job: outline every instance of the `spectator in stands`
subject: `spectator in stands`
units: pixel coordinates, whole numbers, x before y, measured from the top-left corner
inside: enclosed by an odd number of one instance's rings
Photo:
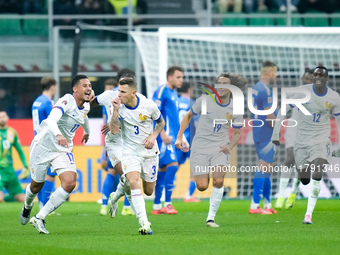
[[[279,8],[279,11],[282,12],[286,12],[288,7],[287,5],[287,1],[285,0],[273,0],[273,2],[275,6],[275,7]],[[300,1],[301,0],[291,0],[290,7],[291,12],[296,12],[297,10],[298,5]]]
[[[128,7],[129,1],[127,0],[107,0],[108,5],[107,6],[107,13],[113,13],[118,15],[127,14],[128,14]],[[133,10],[132,12],[135,14],[146,14],[147,12],[147,6],[145,0],[132,0]],[[143,23],[145,21],[138,19],[134,19],[133,22],[134,25],[138,25]],[[119,24],[116,25],[125,25],[127,24],[126,20],[116,20]]]
[[[20,1],[12,0],[0,0],[0,13],[17,13],[17,14],[21,13],[21,8]]]
[[[236,13],[240,13],[242,10],[242,0],[217,0],[216,3],[217,8],[219,13],[223,14],[224,13],[229,12],[227,11],[232,11]]]
[[[22,3],[22,14],[35,13],[41,13],[43,12],[44,0],[23,0]]]
[[[105,9],[103,3],[103,1],[97,0],[82,0],[81,4],[78,7],[78,13],[81,14],[95,14],[93,15],[100,14],[105,14]],[[84,23],[99,25],[104,25],[104,23],[103,19],[87,19],[83,21],[86,22]]]
[[[245,14],[246,13],[251,13],[255,11],[261,11],[259,12],[267,11],[271,6],[271,0],[244,0],[243,6]]]
[[[339,1],[337,0],[301,0],[299,6],[298,5],[299,12],[304,13],[311,10],[315,10],[328,13],[331,13],[335,11],[339,10]]]
[[[105,5],[106,13],[108,14],[112,14],[121,15],[128,14],[128,10],[129,0],[107,0],[106,4]],[[147,12],[147,6],[145,0],[132,0],[133,9],[133,13],[136,14],[146,14]],[[112,19],[107,21],[107,25],[120,26],[127,26],[127,19],[120,19],[112,20]],[[127,40],[127,35],[122,33],[111,33],[112,39],[121,40]],[[137,25],[144,24],[144,20],[134,18],[133,23],[133,25]]]
[[[77,12],[75,4],[75,0],[55,0],[53,6],[53,8],[54,14],[58,15],[70,15],[77,14]],[[75,25],[77,20],[73,20],[68,18],[63,18],[65,19],[59,19],[54,21],[54,25]],[[73,37],[74,35],[74,31],[70,30],[62,30],[61,33],[63,37]]]

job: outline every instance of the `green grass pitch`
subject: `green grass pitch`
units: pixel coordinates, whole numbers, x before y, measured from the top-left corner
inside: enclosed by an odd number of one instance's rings
[[[99,214],[100,205],[96,203],[86,203],[68,202],[62,205],[58,210],[61,216],[47,216],[46,221],[46,229],[51,233],[47,235],[39,234],[29,223],[23,227],[18,220],[22,204],[18,203],[6,203],[0,204],[0,255],[21,254],[56,254],[60,255],[77,254],[85,255],[90,254],[155,254],[159,255],[170,254],[264,254],[339,254],[340,248],[340,200],[318,200],[313,216],[314,225],[303,225],[302,223],[308,200],[299,200],[291,210],[280,210],[274,215],[248,215],[250,201],[244,200],[223,200],[216,217],[216,223],[220,224],[220,228],[206,228],[205,223],[209,205],[208,200],[197,203],[185,203],[181,201],[174,201],[174,206],[179,211],[179,215],[151,215],[152,205],[151,201],[146,202],[147,210],[154,234],[150,236],[141,236],[137,234],[139,226],[135,216],[121,216],[120,212],[114,219]],[[38,204],[34,205],[32,216],[38,211]],[[119,210],[123,208],[121,202]]]

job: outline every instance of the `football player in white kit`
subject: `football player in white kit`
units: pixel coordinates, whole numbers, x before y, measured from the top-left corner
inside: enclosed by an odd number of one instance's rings
[[[109,130],[108,125],[104,125],[102,131],[105,136],[105,149],[107,153],[112,165],[121,177],[116,191],[111,193],[109,201],[109,209],[111,217],[115,217],[118,209],[118,200],[125,194],[131,205],[131,194],[129,184],[124,177],[121,165],[122,149],[123,144],[122,141],[122,134],[121,130],[115,135]],[[91,101],[91,107],[96,107],[97,105],[101,105],[105,107],[108,115],[108,123],[110,123],[112,116],[114,108],[112,104],[112,100],[118,97],[118,90],[106,90],[101,94],[95,97],[93,101]],[[125,78],[125,75],[129,74],[133,75],[130,73],[123,73],[121,77]],[[138,93],[136,94],[140,97],[145,97]]]
[[[184,132],[194,115],[200,114],[195,135],[192,142],[190,158],[190,167],[196,182],[198,191],[205,191],[209,185],[209,174],[211,169],[213,181],[213,190],[210,199],[210,204],[208,216],[206,222],[206,227],[220,227],[215,222],[215,216],[223,196],[224,188],[223,183],[226,172],[229,165],[229,156],[232,149],[238,142],[240,138],[240,129],[243,125],[243,119],[242,115],[233,115],[233,105],[230,90],[225,88],[217,88],[217,94],[213,95],[215,101],[210,97],[203,95],[197,99],[188,112],[184,116],[181,122],[175,145],[179,150],[188,151],[187,145],[183,137]],[[248,80],[240,76],[226,73],[219,76],[217,80],[217,84],[232,84],[242,89],[247,84]],[[202,114],[203,99],[206,96],[206,114]],[[233,136],[230,142],[228,133],[231,126],[233,127]],[[227,120],[221,124],[217,124],[215,120]]]
[[[120,160],[121,156],[122,137],[121,130],[115,135],[111,133],[107,124],[103,126],[102,132],[105,136],[105,149],[108,155],[109,160],[110,160],[112,165],[120,176],[124,175],[123,174]],[[108,117],[108,124],[111,120],[113,111],[113,106],[111,102],[114,98],[118,97],[118,90],[107,90],[95,97],[93,101],[91,101],[91,107],[95,107],[98,105],[105,106]],[[123,192],[122,196],[124,195],[124,191],[118,185],[117,192],[121,190]],[[121,186],[124,185],[120,179]]]
[[[301,88],[308,90],[311,96],[310,100],[302,105],[307,109],[311,115],[305,115],[300,109],[298,120],[298,126],[296,138],[294,146],[294,155],[297,169],[301,182],[305,185],[311,182],[310,193],[309,193],[307,210],[302,224],[312,224],[312,214],[316,204],[321,187],[321,182],[323,171],[327,170],[327,165],[330,161],[332,154],[330,135],[330,115],[332,112],[336,119],[338,128],[338,134],[340,134],[340,99],[339,94],[327,86],[328,76],[328,70],[323,66],[317,66],[313,72],[313,84],[303,85]],[[272,142],[279,146],[279,135],[281,123],[285,116],[280,113],[278,116],[279,121],[276,121],[272,137]],[[335,156],[340,156],[340,147],[334,152]],[[301,98],[301,93],[293,95],[293,98]],[[290,109],[295,106],[289,105]]]
[[[118,134],[120,129],[122,133],[122,153],[121,162],[124,175],[127,179],[130,185],[131,195],[131,204],[135,212],[140,225],[139,233],[143,235],[148,235],[152,234],[151,224],[148,220],[145,207],[145,202],[141,190],[141,177],[143,180],[143,190],[145,194],[149,196],[153,193],[157,177],[159,154],[156,138],[166,125],[157,106],[152,100],[148,99],[142,95],[137,93],[137,85],[133,76],[129,74],[125,74],[119,81],[118,97],[112,100],[113,110],[112,117],[109,125],[110,131],[114,134]],[[156,121],[157,125],[153,129],[153,121]]]
[[[275,204],[275,208],[279,209],[283,208],[285,198],[284,197],[284,193],[286,189],[290,178],[292,174],[293,176],[292,188],[288,198],[285,204],[285,209],[289,209],[294,205],[297,192],[298,192],[298,188],[300,181],[298,178],[298,172],[294,170],[293,166],[295,166],[295,161],[293,151],[296,134],[297,130],[297,126],[293,127],[286,127],[285,140],[286,158],[284,164],[289,170],[289,172],[282,172],[280,178],[279,189],[279,193],[278,191],[279,196]],[[309,84],[313,83],[313,70],[307,69],[301,79],[303,85]],[[296,107],[292,110],[292,114],[290,119],[294,120],[298,120],[298,110]]]
[[[73,78],[71,85],[74,94],[66,94],[57,101],[50,114],[39,126],[37,130],[37,134],[31,144],[30,149],[30,160],[31,182],[26,189],[26,199],[20,215],[20,221],[24,226],[29,221],[40,233],[49,234],[45,227],[45,217],[56,209],[65,202],[76,185],[76,180],[77,176],[74,158],[72,151],[73,147],[73,140],[76,131],[81,125],[84,130],[84,134],[82,138],[82,142],[87,142],[89,138],[89,124],[87,114],[90,109],[89,103],[92,91],[92,86],[88,78],[84,75],[78,75]],[[39,212],[29,220],[32,207],[36,196],[43,186],[46,178],[47,170],[50,166],[52,171],[57,173],[61,182],[61,186],[51,195],[49,200]]]

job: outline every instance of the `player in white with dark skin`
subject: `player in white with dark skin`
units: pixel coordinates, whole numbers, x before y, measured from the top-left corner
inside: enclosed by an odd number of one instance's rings
[[[82,126],[84,130],[84,134],[82,138],[82,142],[87,142],[89,138],[89,124],[87,114],[90,109],[89,101],[92,95],[92,86],[88,78],[84,75],[76,75],[73,79],[71,83],[73,94],[67,94],[58,100],[47,119],[44,120],[37,129],[37,134],[32,142],[30,149],[30,160],[31,182],[26,189],[26,200],[20,215],[20,221],[24,226],[28,221],[41,233],[46,234],[50,233],[45,228],[45,217],[56,209],[65,202],[76,185],[76,180],[77,176],[73,153],[72,154],[74,136],[77,129]],[[49,200],[41,210],[33,217],[29,220],[31,210],[36,196],[43,186],[46,178],[46,172],[50,166],[52,171],[57,173],[61,182],[61,186],[52,194]]]
[[[112,118],[109,125],[110,130],[113,134],[117,134],[121,128],[122,134],[122,144],[123,144],[121,161],[124,174],[130,185],[131,193],[131,204],[135,212],[140,225],[139,233],[143,235],[148,235],[153,233],[151,229],[151,224],[148,220],[145,208],[145,202],[141,190],[141,177],[143,180],[143,190],[145,194],[149,196],[153,193],[157,177],[159,153],[156,138],[166,125],[157,106],[153,101],[144,97],[143,95],[137,94],[137,85],[133,76],[129,74],[125,74],[119,81],[118,97],[112,101],[113,109]],[[153,121],[158,122],[153,130]]]
[[[294,205],[297,192],[298,192],[298,188],[300,181],[298,178],[298,174],[295,170],[292,174],[293,166],[295,165],[294,153],[293,153],[295,138],[296,138],[297,126],[293,127],[287,127],[285,135],[285,139],[286,157],[284,165],[289,168],[290,172],[282,172],[280,177],[279,190],[279,196],[275,204],[275,208],[279,209],[283,208],[285,198],[284,197],[284,193],[289,181],[290,176],[293,174],[293,178],[292,187],[290,194],[285,204],[285,209],[289,209]],[[303,85],[313,83],[313,70],[307,69],[301,79]],[[298,120],[298,109],[294,108],[291,115],[290,119],[294,120]]]
[[[310,193],[309,193],[307,210],[302,224],[312,224],[312,214],[316,204],[321,187],[321,181],[323,172],[328,167],[326,166],[330,161],[331,156],[330,126],[330,116],[332,112],[337,122],[338,130],[338,134],[340,134],[340,98],[338,93],[327,87],[328,75],[328,70],[323,66],[318,66],[314,69],[313,76],[313,80],[314,84],[303,85],[301,88],[308,90],[311,95],[310,101],[302,105],[307,109],[311,115],[305,115],[300,109],[298,120],[298,126],[296,138],[294,146],[294,155],[297,168],[301,182],[305,185],[311,182]],[[285,116],[278,113],[279,121],[276,122],[272,138],[272,142],[279,145],[279,135],[281,123]],[[334,153],[338,158],[340,155],[340,147]],[[293,98],[300,98],[305,96],[300,94],[293,95]]]
[[[185,140],[183,138],[184,131],[189,124],[194,114],[201,114],[198,121],[196,132],[192,142],[190,158],[190,167],[195,179],[198,191],[205,191],[209,185],[209,172],[212,167],[216,167],[212,173],[213,183],[213,190],[210,199],[210,204],[208,216],[206,222],[206,227],[220,227],[215,222],[215,216],[223,196],[224,188],[223,183],[226,172],[226,168],[229,164],[229,156],[232,149],[238,142],[240,138],[240,128],[242,127],[243,119],[242,115],[233,115],[233,105],[230,90],[225,88],[216,88],[217,92],[222,102],[219,102],[218,96],[214,94],[217,104],[209,97],[207,99],[207,114],[202,114],[202,102],[204,95],[197,99],[190,110],[186,113],[181,122],[175,145],[179,149],[184,151],[188,150]],[[223,74],[218,77],[217,84],[231,84],[243,88],[248,81],[239,75],[227,74]],[[231,125],[231,120],[234,131],[230,142],[228,133]],[[219,124],[213,122],[218,119],[221,120],[227,120],[227,123]]]

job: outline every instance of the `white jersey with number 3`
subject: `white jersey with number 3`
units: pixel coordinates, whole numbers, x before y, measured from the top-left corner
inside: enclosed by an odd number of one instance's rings
[[[328,87],[326,93],[322,95],[317,94],[314,88],[314,84],[302,85],[302,89],[307,89],[311,95],[311,99],[307,102],[302,105],[312,114],[310,115],[306,115],[300,111],[299,112],[297,131],[296,139],[294,147],[300,147],[314,146],[318,144],[327,144],[330,140],[330,129],[331,131],[330,117],[332,112],[335,116],[340,115],[340,98],[338,93]],[[300,98],[305,96],[301,94],[297,94],[299,95],[294,95],[294,98]]]
[[[161,118],[161,114],[156,104],[151,100],[140,94],[137,94],[137,104],[133,109],[123,104],[121,104],[118,111],[121,124],[121,128],[123,136],[123,154],[131,154],[144,157],[151,157],[155,156],[159,154],[157,142],[156,141],[152,149],[146,149],[143,144],[145,140],[153,133],[153,120],[157,121]]]

